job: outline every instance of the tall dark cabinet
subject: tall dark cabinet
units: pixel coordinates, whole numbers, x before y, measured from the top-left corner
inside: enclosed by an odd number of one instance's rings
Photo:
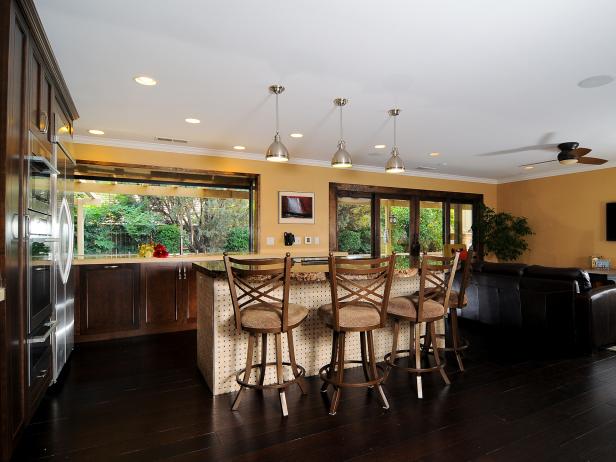
[[[0,238],[0,284],[6,288],[6,301],[0,304],[0,461],[8,460],[23,430],[41,399],[51,379],[51,360],[48,368],[41,368],[45,372],[37,376],[36,386],[28,383],[28,365],[26,336],[28,327],[26,273],[27,269],[25,227],[27,160],[33,140],[43,149],[51,151],[54,111],[62,111],[71,124],[78,115],[44,31],[32,0],[0,0]]]

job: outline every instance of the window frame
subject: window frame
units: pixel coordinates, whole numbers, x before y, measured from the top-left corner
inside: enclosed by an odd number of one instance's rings
[[[450,212],[451,204],[468,204],[472,206],[473,224],[478,221],[479,208],[484,202],[484,194],[433,190],[352,184],[329,182],[329,249],[333,252],[338,251],[337,232],[337,209],[339,197],[358,197],[371,199],[371,248],[373,257],[379,257],[381,245],[380,238],[380,217],[381,199],[410,200],[410,226],[409,253],[411,243],[414,236],[419,234],[420,202],[425,201],[443,202],[443,225],[442,230],[443,244],[450,243]],[[480,244],[473,233],[473,247],[477,248]]]
[[[249,192],[249,252],[258,253],[259,249],[260,222],[259,217],[260,193],[260,174],[194,169],[156,167],[151,165],[84,160],[78,160],[72,178],[75,180],[82,179],[122,181],[134,181],[155,184],[169,184],[171,181],[142,178],[136,178],[127,173],[124,177],[121,173],[122,169],[141,170],[145,172],[154,170],[159,173],[191,177],[188,181],[177,182],[189,186],[200,186],[204,187],[244,189]],[[88,167],[99,167],[113,169],[115,177],[111,177],[100,174],[88,174]],[[197,181],[194,177],[204,177],[204,182]],[[208,184],[205,180],[209,177],[213,184]],[[214,178],[221,181],[219,183],[213,182]]]

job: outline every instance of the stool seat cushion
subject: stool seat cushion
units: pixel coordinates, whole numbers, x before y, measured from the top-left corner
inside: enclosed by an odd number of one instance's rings
[[[468,305],[468,299],[466,294],[465,292],[463,302],[461,306],[459,306],[459,293],[456,291],[452,290],[450,294],[449,307],[452,308],[462,308]],[[444,297],[442,297],[441,303],[444,302]]]
[[[450,294],[449,307],[452,308],[465,308],[468,304],[468,299],[466,293],[464,294],[464,298],[462,306],[458,306],[459,298],[459,292],[452,290]],[[434,298],[434,300],[441,304],[444,304],[444,293],[439,296]],[[413,296],[416,301],[418,295],[416,292]],[[428,288],[427,295],[429,295],[430,291]]]
[[[417,297],[405,296],[390,299],[388,305],[388,314],[392,316],[409,320],[413,320],[417,319],[417,307],[418,301]],[[442,317],[445,315],[445,310],[444,306],[436,301],[427,299],[424,300],[422,318],[418,321],[422,321],[426,319],[432,319]]]
[[[339,311],[339,323],[341,329],[369,329],[379,327],[381,320],[379,310],[373,306],[367,305],[344,305]],[[332,304],[327,304],[319,307],[318,312],[319,316],[330,328],[334,325]]]
[[[277,330],[282,331],[282,309],[273,307],[269,305],[261,303],[246,306],[241,312],[241,323],[243,328],[250,330],[267,330],[272,331]],[[302,322],[308,314],[308,309],[300,305],[289,303],[288,310],[288,324],[291,329]]]

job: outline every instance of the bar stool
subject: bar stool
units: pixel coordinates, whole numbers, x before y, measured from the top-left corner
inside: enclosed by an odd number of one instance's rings
[[[420,289],[417,296],[413,295],[393,298],[389,301],[388,314],[394,322],[392,352],[385,355],[385,361],[390,368],[396,367],[417,375],[417,388],[418,398],[423,398],[422,377],[423,373],[439,371],[446,385],[451,383],[444,369],[445,362],[441,360],[437,339],[435,323],[445,317],[446,311],[450,299],[452,286],[460,254],[456,253],[454,257],[424,256],[421,267]],[[425,324],[426,342],[431,342],[436,366],[422,368],[421,361],[421,324]],[[401,321],[408,321],[411,325],[411,347],[407,350],[398,350],[398,340]],[[415,361],[415,367],[404,367],[396,363],[398,354],[408,352],[409,364],[412,356]]]
[[[318,314],[328,327],[333,330],[331,362],[320,369],[319,374],[324,383],[321,389],[325,394],[329,385],[333,385],[334,391],[330,406],[329,415],[336,414],[343,388],[371,387],[377,391],[377,397],[383,409],[389,409],[389,404],[381,385],[385,376],[383,367],[376,363],[374,349],[373,330],[385,326],[387,308],[395,261],[395,254],[385,258],[360,259],[329,255],[329,276],[332,303],[321,306],[318,310]],[[361,360],[345,360],[346,334],[354,332],[360,333]],[[351,363],[362,364],[365,378],[365,382],[348,382],[344,380],[344,365]],[[368,352],[366,355],[366,343]]]
[[[468,305],[468,300],[466,294],[466,290],[470,282],[472,265],[473,250],[469,250],[462,264],[462,276],[460,280],[459,291],[452,290],[450,295],[448,315],[446,318],[446,332],[445,336],[438,335],[445,338],[445,347],[441,349],[446,352],[453,352],[456,357],[460,372],[464,372],[464,367],[462,359],[462,352],[469,347],[469,342],[460,336],[458,322],[458,309],[462,309]]]
[[[246,366],[236,374],[236,381],[241,386],[232,406],[233,411],[238,409],[244,390],[248,388],[261,390],[268,389],[278,389],[282,415],[288,416],[285,389],[296,382],[305,396],[307,389],[303,380],[305,369],[296,363],[292,330],[303,322],[308,314],[308,309],[300,305],[289,303],[290,280],[292,261],[289,253],[283,258],[251,259],[237,259],[224,254],[224,262],[232,300],[236,330],[238,334],[245,332],[249,333]],[[276,362],[267,362],[267,334],[275,334]],[[275,366],[277,373],[277,383],[263,385],[267,366]],[[252,365],[255,343],[261,334],[261,363]],[[281,336],[285,332],[287,337],[290,362],[282,362],[282,343]],[[283,366],[290,366],[294,377],[292,380],[284,381]],[[249,383],[252,369],[259,369],[259,381],[255,384]],[[274,291],[281,288],[283,297],[278,297]]]

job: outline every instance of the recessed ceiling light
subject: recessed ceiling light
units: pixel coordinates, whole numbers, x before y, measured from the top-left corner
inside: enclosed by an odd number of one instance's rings
[[[301,133],[292,133],[289,135],[293,138],[302,138],[303,136],[303,134]]]
[[[440,156],[440,153],[439,152],[432,152],[428,155],[432,157],[436,157]]]
[[[88,130],[89,133],[95,135],[104,135],[105,132],[101,130],[95,129],[92,129]]]
[[[153,86],[157,84],[156,80],[148,76],[137,76],[133,78],[138,84],[146,86]]]
[[[195,118],[186,118],[185,121],[190,124],[199,124],[200,122],[200,120]]]
[[[578,86],[582,88],[594,88],[603,86],[611,83],[615,80],[613,76],[609,75],[596,75],[587,78],[579,82],[578,81]]]
[[[245,146],[239,145],[235,145],[237,146],[233,146],[233,149],[238,150],[244,150],[246,149]]]
[[[384,144],[378,144],[373,146],[375,147],[373,148],[378,149],[382,149],[386,148],[386,145]]]
[[[534,169],[534,166],[530,165],[526,165],[528,166],[524,166],[525,171],[526,170],[530,170]]]

